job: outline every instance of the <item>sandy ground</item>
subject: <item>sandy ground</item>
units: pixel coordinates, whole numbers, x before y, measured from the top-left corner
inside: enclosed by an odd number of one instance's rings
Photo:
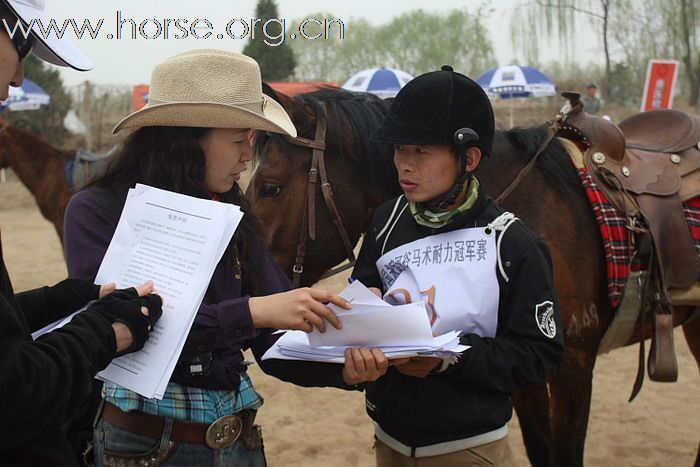
[[[663,384],[646,381],[642,392],[631,405],[627,401],[636,370],[636,347],[618,350],[599,358],[596,366],[592,407],[586,445],[585,462],[586,466],[693,466],[700,438],[700,380],[696,363],[690,354],[681,331],[677,331],[675,337],[679,363],[679,381],[674,384]],[[253,379],[266,401],[259,418],[263,425],[268,461],[271,466],[373,466],[372,433],[369,419],[365,414],[362,394],[330,389],[302,389],[267,376],[252,368]],[[0,185],[0,225],[4,257],[17,291],[52,283],[65,277],[65,268],[60,244],[52,226],[42,218],[29,193],[17,181],[10,178],[10,183]],[[510,442],[521,465],[527,465],[516,416],[510,424],[511,432]],[[335,278],[324,286],[338,290],[342,287],[343,278]]]

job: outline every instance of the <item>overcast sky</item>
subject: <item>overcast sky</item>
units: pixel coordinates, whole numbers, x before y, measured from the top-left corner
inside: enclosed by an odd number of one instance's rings
[[[77,43],[95,63],[95,70],[83,74],[72,70],[61,70],[66,85],[75,85],[87,80],[101,84],[131,84],[148,83],[153,66],[168,57],[189,49],[212,47],[241,51],[247,40],[217,39],[217,31],[223,31],[230,19],[254,19],[256,0],[198,0],[47,0],[47,12],[61,22],[65,19],[75,18],[80,23],[88,17],[95,26],[100,18],[105,19],[98,39],[84,38]],[[352,34],[352,20],[359,17],[366,18],[376,25],[386,23],[396,16],[411,10],[422,8],[432,12],[442,12],[457,8],[466,8],[471,12],[475,12],[481,2],[472,0],[442,0],[438,2],[423,0],[344,0],[340,1],[300,0],[277,1],[279,15],[288,21],[318,12],[330,12],[345,22],[347,34]],[[198,40],[191,36],[181,40],[175,39],[171,36],[180,32],[172,25],[170,39],[130,39],[131,25],[121,29],[127,37],[107,39],[107,34],[116,32],[117,14],[120,10],[123,19],[133,19],[137,24],[146,19],[158,19],[163,25],[165,19],[187,18],[191,21],[198,18],[206,19],[213,23],[214,31],[210,38]],[[509,33],[510,9],[524,0],[492,0],[491,5],[494,10],[487,22],[496,51],[496,57],[500,64],[505,64],[517,56],[511,47]],[[542,55],[544,60],[556,59],[559,52],[553,48]],[[238,21],[233,27],[232,34],[241,35],[244,29]],[[145,32],[151,36],[155,33],[155,25],[150,21]]]

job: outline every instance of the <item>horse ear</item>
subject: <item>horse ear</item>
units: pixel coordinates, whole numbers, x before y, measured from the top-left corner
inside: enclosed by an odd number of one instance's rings
[[[275,91],[267,82],[263,82],[262,87],[263,93],[270,97],[282,106],[288,113],[292,106],[293,99],[289,96],[281,92]]]
[[[275,90],[268,84],[268,83],[262,82],[263,92],[268,96],[280,104],[289,115],[297,128],[298,134],[306,134],[310,132],[312,134],[315,127],[315,114],[311,108],[307,109],[303,106],[300,103],[296,98]]]

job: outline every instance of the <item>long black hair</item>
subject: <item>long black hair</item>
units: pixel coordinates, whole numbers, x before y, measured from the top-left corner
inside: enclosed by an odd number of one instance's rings
[[[200,142],[210,129],[206,128],[176,127],[154,127],[140,128],[127,137],[116,150],[104,174],[89,183],[86,187],[96,187],[104,189],[116,195],[123,204],[129,189],[138,183],[203,199],[211,199],[212,195],[205,186],[206,161]],[[218,194],[221,201],[238,205],[244,213],[244,217],[227,249],[226,256],[227,264],[234,268],[233,259],[240,258],[244,265],[250,262],[246,246],[257,240],[262,241],[262,231],[259,220],[253,215],[251,208],[238,184],[236,182],[229,192]]]

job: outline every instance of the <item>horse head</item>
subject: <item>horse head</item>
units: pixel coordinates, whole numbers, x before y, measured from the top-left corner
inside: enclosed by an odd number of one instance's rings
[[[276,260],[291,277],[294,265],[301,275],[301,284],[310,285],[319,279],[326,270],[342,261],[348,253],[344,243],[349,243],[351,249],[358,240],[373,209],[382,201],[399,191],[392,160],[392,147],[370,143],[370,133],[381,124],[388,108],[387,104],[376,96],[328,89],[291,97],[274,91],[267,86],[264,92],[282,104],[295,125],[299,138],[290,138],[258,131],[254,137],[255,168],[246,194],[262,224],[271,251]],[[343,213],[335,223],[328,210]],[[325,137],[318,134],[319,125],[326,126]],[[301,250],[303,259],[301,268],[296,260]],[[347,242],[339,240],[342,235],[347,235]],[[322,165],[311,170],[313,163]],[[338,241],[328,242],[328,237]]]

